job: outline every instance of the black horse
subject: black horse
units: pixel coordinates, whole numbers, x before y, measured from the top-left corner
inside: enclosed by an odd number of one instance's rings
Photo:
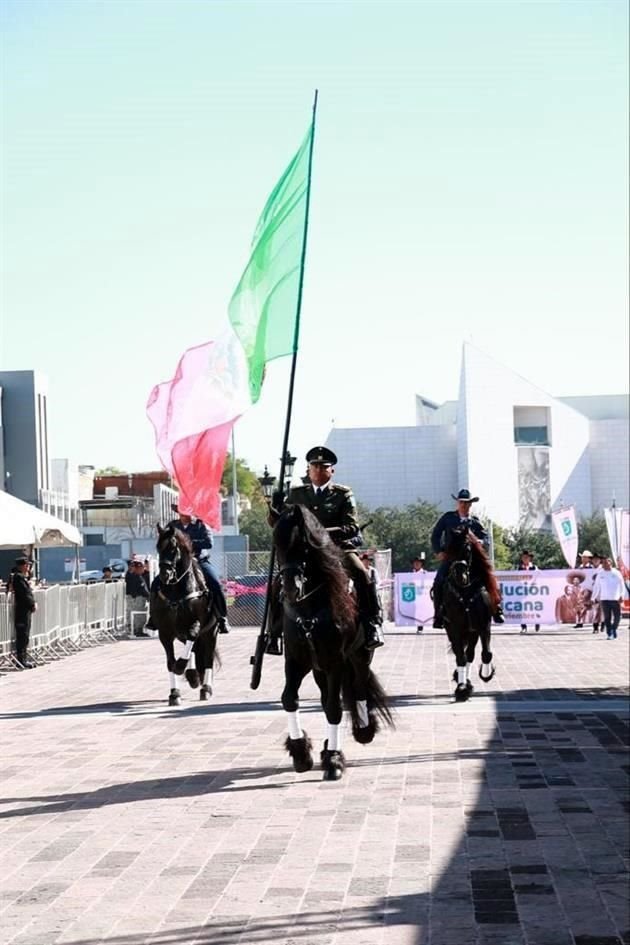
[[[456,659],[456,669],[452,677],[456,683],[455,696],[456,701],[466,701],[474,690],[469,675],[477,643],[480,638],[482,648],[479,675],[482,681],[487,683],[493,678],[495,671],[492,653],[490,649],[492,616],[500,600],[499,588],[487,555],[477,538],[465,526],[451,530],[446,549],[446,554],[451,563],[444,583],[444,611],[446,632]]]
[[[273,538],[281,577],[283,616],[285,671],[285,685],[282,695],[282,704],[287,714],[289,735],[285,744],[297,772],[309,771],[313,766],[312,744],[299,722],[299,689],[304,678],[311,670],[321,695],[321,704],[327,719],[327,736],[320,756],[324,780],[339,780],[342,776],[346,761],[341,750],[341,724],[344,704],[350,713],[354,740],[365,744],[372,741],[379,727],[379,720],[389,725],[393,724],[387,696],[370,668],[371,654],[365,647],[363,629],[357,618],[356,603],[348,588],[348,578],[341,562],[341,553],[331,541],[326,531],[305,506],[288,505],[275,525]]]
[[[200,687],[200,701],[207,701],[212,692],[212,678],[214,662],[218,657],[216,638],[218,626],[202,571],[194,557],[190,540],[183,532],[171,526],[162,529],[158,523],[158,539],[156,547],[159,558],[160,589],[151,595],[151,620],[158,629],[160,641],[165,651],[170,683],[169,706],[181,705],[180,683],[183,673],[192,689]],[[194,657],[194,666],[189,667],[189,663]]]

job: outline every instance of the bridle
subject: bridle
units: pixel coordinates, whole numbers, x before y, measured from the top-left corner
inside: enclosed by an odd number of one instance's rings
[[[174,587],[186,578],[192,571],[192,558],[187,568],[183,571],[181,575],[177,576],[177,567],[182,558],[181,548],[178,543],[173,537],[168,540],[169,545],[169,549],[163,548],[159,548],[159,570],[160,582],[169,587]]]

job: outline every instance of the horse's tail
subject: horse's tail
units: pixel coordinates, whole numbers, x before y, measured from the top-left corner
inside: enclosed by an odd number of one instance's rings
[[[365,725],[365,720],[360,717],[357,702],[366,702],[369,717],[376,723],[379,721],[394,729],[395,724],[388,696],[377,677],[361,654],[353,659],[346,659],[343,664],[342,681],[342,697],[344,706],[351,716],[353,729]]]

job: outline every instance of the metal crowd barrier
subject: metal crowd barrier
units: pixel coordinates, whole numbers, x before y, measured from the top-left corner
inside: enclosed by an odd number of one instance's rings
[[[29,650],[29,656],[32,662],[39,664],[62,658],[85,648],[112,642],[126,634],[125,621],[125,582],[99,582],[94,584],[62,585],[33,589],[37,608],[32,617]],[[20,667],[15,652],[14,612],[12,595],[0,592],[0,668]]]

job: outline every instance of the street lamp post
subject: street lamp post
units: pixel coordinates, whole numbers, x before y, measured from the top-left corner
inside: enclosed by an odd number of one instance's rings
[[[294,469],[297,458],[291,454],[288,448],[285,452],[283,461],[281,460],[284,470],[284,478],[283,489],[285,496],[288,494],[293,476]]]
[[[263,476],[258,478],[264,497],[270,501],[273,495],[273,489],[276,478],[270,475],[267,465],[265,464]]]

